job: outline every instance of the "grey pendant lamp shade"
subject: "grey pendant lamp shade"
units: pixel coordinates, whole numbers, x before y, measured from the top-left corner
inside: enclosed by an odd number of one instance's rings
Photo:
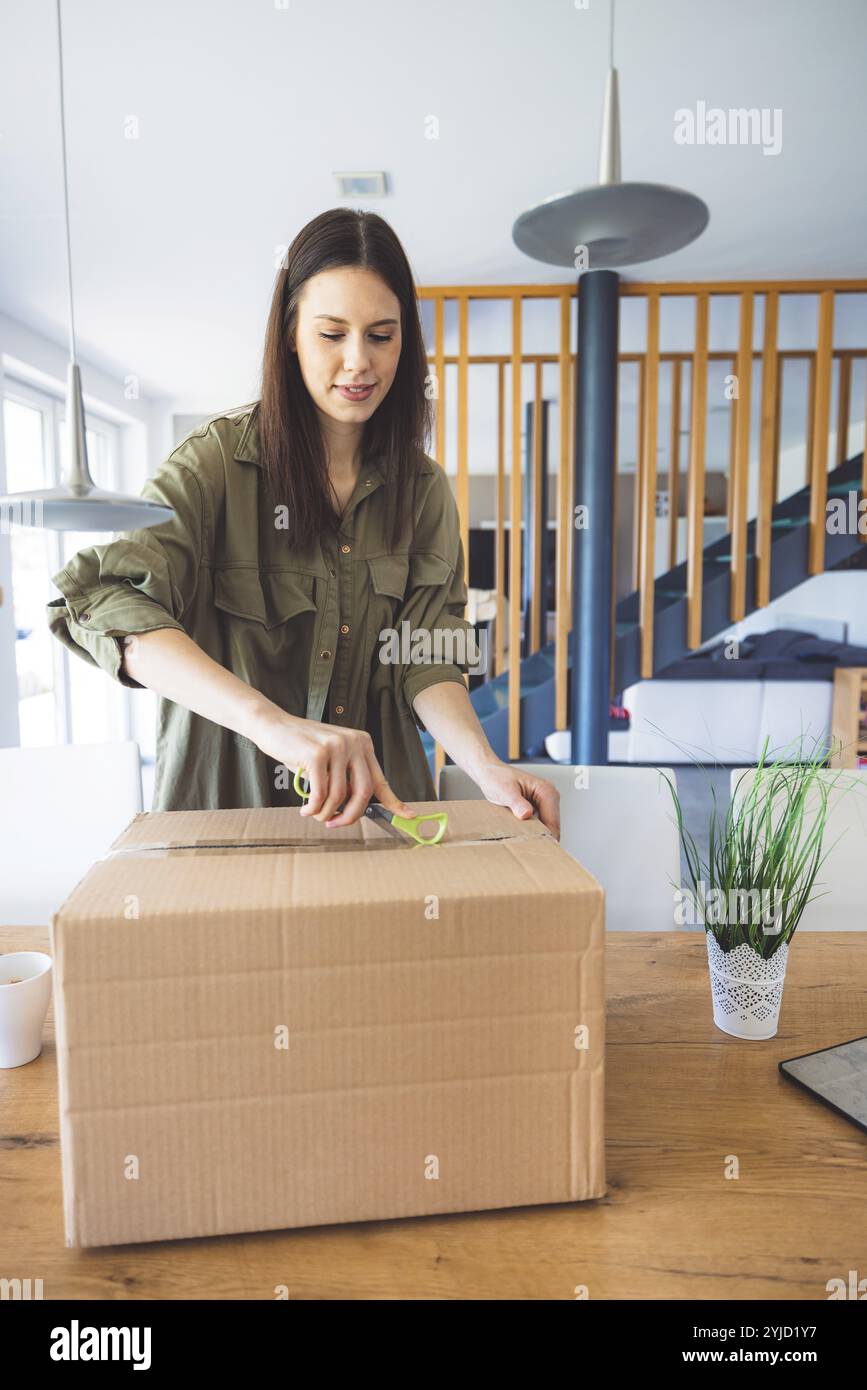
[[[709,211],[702,199],[682,189],[654,183],[621,182],[619,104],[617,71],[613,64],[613,0],[611,7],[611,56],[604,101],[598,185],[555,195],[522,213],[512,228],[513,242],[528,256],[547,263],[576,268],[576,248],[587,248],[585,269],[613,269],[665,256],[689,244],[703,232],[709,220]]]
[[[88,466],[85,423],[79,366],[76,361],[65,127],[60,0],[57,0],[57,15],[60,82],[60,99],[68,287],[70,355],[67,372],[66,425],[66,458],[60,486],[0,497],[0,516],[27,516],[27,525],[60,531],[113,531],[146,528],[173,517],[173,509],[141,497],[118,494],[98,488],[92,480]]]

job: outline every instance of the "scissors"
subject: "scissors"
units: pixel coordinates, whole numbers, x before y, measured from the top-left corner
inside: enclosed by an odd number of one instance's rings
[[[412,817],[404,817],[390,812],[378,803],[372,803],[365,809],[365,816],[382,821],[389,832],[402,844],[407,843],[399,832],[403,832],[420,845],[432,845],[438,843],[444,835],[448,821],[448,812],[429,813]],[[308,780],[300,766],[293,778],[294,791],[305,801],[309,798],[310,792]],[[421,832],[421,826],[428,822],[435,823],[435,829],[433,834]]]

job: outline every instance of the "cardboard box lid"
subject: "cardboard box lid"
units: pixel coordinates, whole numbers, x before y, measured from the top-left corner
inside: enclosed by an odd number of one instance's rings
[[[450,818],[445,838],[436,846],[417,846],[407,839],[400,843],[386,826],[366,816],[350,826],[330,830],[292,808],[139,813],[102,858],[95,863],[65,901],[53,920],[67,926],[77,921],[117,923],[123,902],[146,899],[148,921],[164,916],[176,919],[190,912],[233,916],[274,912],[283,915],[327,908],[356,908],[359,903],[386,905],[433,895],[476,899],[531,895],[537,900],[570,894],[601,896],[601,886],[583,867],[565,853],[537,818],[519,821],[509,809],[483,801],[419,803],[418,812],[447,809]]]

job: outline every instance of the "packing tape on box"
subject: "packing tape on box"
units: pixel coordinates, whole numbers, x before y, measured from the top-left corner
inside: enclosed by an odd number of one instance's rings
[[[252,852],[279,852],[289,850],[345,852],[366,851],[385,849],[425,849],[469,846],[515,840],[527,840],[526,836],[505,834],[445,839],[437,844],[419,844],[407,839],[403,844],[385,832],[382,839],[325,842],[301,840],[233,841],[199,841],[188,844],[128,846],[108,850],[97,862],[116,857],[162,857],[173,855],[221,854],[226,851],[241,850]],[[536,838],[550,838],[547,833]]]

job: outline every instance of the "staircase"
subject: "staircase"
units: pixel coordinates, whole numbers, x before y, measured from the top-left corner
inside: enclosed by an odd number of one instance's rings
[[[809,577],[808,556],[810,487],[806,486],[774,506],[771,519],[771,599],[777,598]],[[555,649],[553,641],[520,663],[521,756],[527,758],[544,754],[544,738],[555,728]],[[654,606],[654,673],[687,656],[687,566],[685,562],[656,578]],[[704,549],[702,593],[702,643],[729,628],[731,537],[727,534]],[[640,680],[639,594],[636,590],[617,603],[614,690],[621,691]],[[471,701],[495,754],[508,761],[508,671],[469,692]],[[825,543],[825,569],[830,570],[852,563],[867,565],[867,543],[856,534],[827,535]],[[862,456],[858,454],[828,474],[828,498],[855,496],[854,506],[856,517],[862,469]],[[748,522],[746,579],[747,613],[756,610],[750,599],[755,590],[756,570],[755,538],[756,520]],[[435,741],[426,733],[421,738],[432,769]],[[568,666],[572,667],[572,645],[570,636]]]

